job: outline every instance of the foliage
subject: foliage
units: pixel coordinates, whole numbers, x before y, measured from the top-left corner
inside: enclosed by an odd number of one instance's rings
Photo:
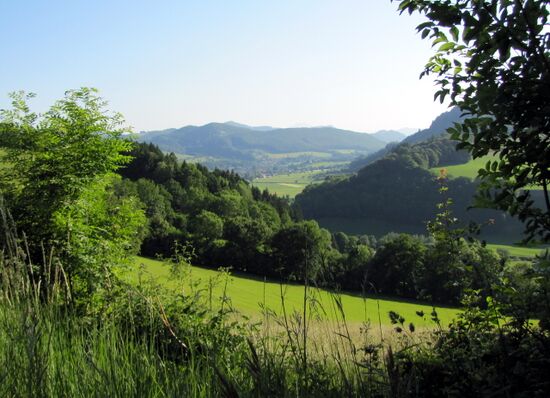
[[[392,239],[385,240],[382,245],[376,252],[372,260],[369,264],[367,279],[380,293],[393,294],[401,297],[416,298],[417,294],[417,290],[416,277],[425,260],[426,247],[419,239],[410,235],[400,234]]]
[[[506,210],[526,223],[526,239],[538,238],[550,242],[550,198],[548,192],[550,173],[550,148],[548,144],[550,117],[550,53],[548,49],[550,37],[547,28],[549,12],[547,1],[476,0],[435,2],[426,0],[401,0],[398,9],[411,13],[417,11],[427,16],[429,20],[416,27],[424,39],[429,36],[436,49],[422,75],[436,74],[439,89],[434,96],[442,101],[448,96],[452,105],[457,106],[470,118],[448,130],[453,139],[460,141],[458,147],[466,149],[476,158],[488,155],[497,155],[499,160],[489,161],[479,175],[483,180],[477,204]],[[529,190],[529,186],[541,186],[544,193],[544,205],[536,205]]]
[[[276,267],[278,267],[277,271],[299,280],[315,280],[317,276],[327,268],[327,256],[331,248],[331,241],[329,232],[319,228],[318,224],[314,221],[303,221],[282,229],[273,236],[271,244],[273,249]]]
[[[426,397],[453,396],[491,396],[546,397],[550,392],[550,383],[547,376],[550,371],[550,335],[529,323],[520,326],[502,313],[499,303],[490,298],[485,302],[478,296],[472,295],[466,303],[466,310],[451,324],[449,329],[437,332],[437,340],[434,345],[414,351],[404,349],[397,358],[394,370],[395,377],[410,391],[410,395]]]
[[[121,178],[115,174],[95,181],[83,190],[80,196],[71,206],[67,206],[54,214],[54,220],[59,229],[68,231],[65,252],[65,260],[68,265],[66,271],[71,277],[73,295],[87,303],[92,302],[98,289],[105,288],[105,281],[113,278],[112,271],[115,267],[132,264],[133,256],[139,251],[139,244],[143,237],[146,219],[141,208],[141,204],[136,197],[123,197],[116,195],[112,186]]]
[[[0,111],[0,144],[5,150],[3,161],[11,166],[4,170],[2,192],[14,201],[10,205],[15,216],[21,223],[21,228],[28,234],[42,233],[41,239],[53,239],[55,235],[63,235],[66,231],[55,231],[52,222],[52,215],[73,203],[87,187],[97,179],[115,170],[130,159],[121,152],[128,150],[131,145],[129,141],[122,139],[122,134],[129,131],[122,126],[123,121],[120,115],[108,113],[105,109],[106,103],[97,95],[95,89],[84,89],[68,91],[63,99],[58,101],[42,116],[31,111],[26,101],[34,96],[21,92],[12,94],[12,109]]]
[[[111,188],[118,180],[112,173],[130,160],[123,152],[131,149],[131,142],[122,137],[127,131],[120,115],[109,112],[105,109],[106,104],[93,89],[84,88],[68,92],[43,115],[32,113],[26,101],[34,96],[21,92],[12,94],[12,109],[0,111],[0,144],[4,150],[2,160],[8,164],[2,171],[1,193],[4,197],[7,210],[13,218],[18,237],[25,239],[31,261],[37,264],[43,263],[44,247],[53,247],[49,255],[68,263],[65,277],[73,283],[73,296],[88,302],[93,301],[93,293],[104,286],[110,276],[112,267],[123,263],[129,254],[135,254],[139,242],[141,226],[144,222],[140,203],[134,198],[118,196]],[[4,250],[8,242],[3,235],[2,244]]]

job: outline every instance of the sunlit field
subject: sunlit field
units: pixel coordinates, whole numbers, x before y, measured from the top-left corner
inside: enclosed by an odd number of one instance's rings
[[[170,267],[160,261],[137,257],[135,267],[127,273],[127,279],[136,283],[153,278],[157,283],[171,287],[175,290],[186,294],[201,293],[210,307],[216,309],[223,305],[232,307],[244,315],[260,319],[265,309],[283,316],[283,304],[287,315],[303,311],[304,286],[296,284],[284,284],[225,273],[193,266],[185,266],[181,278],[171,276]],[[395,311],[405,318],[407,322],[412,322],[417,326],[429,327],[434,325],[430,315],[433,308],[428,304],[373,296],[369,295],[365,298],[355,294],[330,292],[324,289],[310,288],[308,295],[309,309],[313,317],[322,320],[339,320],[342,316],[340,305],[347,322],[355,323],[368,322],[372,324],[390,325],[389,311]],[[438,307],[437,314],[442,324],[446,326],[458,313],[459,309]],[[416,312],[425,313],[422,318]]]

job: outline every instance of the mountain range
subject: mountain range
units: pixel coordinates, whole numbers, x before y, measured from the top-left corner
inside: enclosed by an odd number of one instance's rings
[[[399,140],[405,138],[401,133],[388,131],[375,134],[368,134],[328,127],[290,128],[276,128],[265,126],[253,127],[234,122],[211,123],[201,126],[187,126],[180,128],[146,132],[140,134],[137,141],[150,142],[157,145],[163,150],[180,154],[201,157],[211,157],[243,160],[256,158],[262,154],[278,154],[308,152],[333,152],[352,151],[358,153],[372,153],[384,147],[389,140]]]

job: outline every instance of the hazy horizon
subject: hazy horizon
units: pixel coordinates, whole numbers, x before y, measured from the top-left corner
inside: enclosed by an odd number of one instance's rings
[[[332,125],[342,129],[371,133],[381,130],[389,130],[426,128],[446,107],[433,101],[433,81],[417,79],[432,51],[428,42],[421,40],[413,28],[422,21],[419,16],[398,15],[396,3],[351,0],[344,3],[316,1],[266,3],[241,1],[230,4],[211,1],[181,1],[171,0],[156,4],[142,1],[99,1],[92,3],[61,1],[47,2],[35,1],[5,2],[0,6],[0,32],[6,41],[3,56],[6,61],[0,64],[0,109],[9,106],[7,92],[22,90],[38,93],[32,103],[33,109],[43,110],[67,90],[84,86],[97,87],[112,109],[122,113],[136,132],[205,124],[213,121],[234,120],[247,125],[267,125],[280,127]]]
[[[288,126],[276,126],[264,124],[258,125],[253,125],[236,120],[227,120],[225,121],[211,121],[200,125],[188,124],[181,126],[175,126],[163,129],[157,129],[136,131],[136,133],[142,133],[174,129],[178,129],[190,126],[202,126],[213,123],[224,124],[235,124],[245,126],[251,128],[263,128],[278,129],[301,128],[332,128],[351,131],[359,133],[369,134],[373,134],[384,131],[396,131],[408,136],[413,134],[422,129],[428,128],[430,126],[417,127],[386,128],[373,131],[363,131],[343,129],[335,125],[314,125],[296,124]]]

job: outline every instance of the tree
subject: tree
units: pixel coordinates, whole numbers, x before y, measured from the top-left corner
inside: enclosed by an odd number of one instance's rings
[[[381,246],[376,252],[368,266],[367,278],[367,282],[372,284],[378,292],[412,298],[416,298],[416,283],[414,277],[418,269],[421,268],[424,260],[426,248],[422,241],[417,237],[405,234],[399,234],[394,236],[390,236],[381,242]]]
[[[224,226],[223,220],[216,214],[206,210],[202,210],[193,220],[192,228],[193,232],[196,236],[199,241],[208,242],[213,241],[222,237]]]
[[[328,260],[328,256],[331,250],[331,239],[328,231],[321,229],[315,221],[302,221],[282,228],[274,235],[271,241],[271,245],[273,250],[273,256],[280,274],[300,280],[314,280],[323,272]]]
[[[35,95],[20,92],[11,94],[13,109],[0,111],[0,145],[4,150],[1,162],[7,165],[2,171],[3,179],[1,189],[3,194],[12,199],[9,204],[20,227],[27,235],[32,235],[35,243],[55,240],[66,232],[59,231],[54,222],[54,214],[75,203],[90,184],[112,172],[130,159],[122,153],[131,149],[131,142],[122,138],[124,133],[130,131],[124,127],[121,115],[105,110],[106,102],[99,97],[96,90],[88,88],[77,90],[67,91],[64,98],[58,101],[42,116],[31,111],[26,101]]]
[[[475,158],[494,154],[498,159],[489,161],[479,174],[483,182],[478,192],[477,203],[480,207],[492,207],[508,211],[526,224],[526,240],[537,237],[550,242],[550,199],[548,189],[550,182],[550,34],[547,28],[550,1],[529,0],[398,0],[400,12],[418,12],[430,19],[417,27],[423,38],[429,37],[436,49],[421,75],[435,75],[439,87],[434,96],[442,101],[449,96],[451,105],[459,107],[468,118],[448,130],[454,140],[460,141],[457,147],[467,149]],[[541,187],[540,195],[530,190],[533,186]],[[541,196],[542,203],[537,203],[537,196]]]
[[[2,161],[0,191],[19,231],[26,234],[31,263],[47,267],[44,250],[51,250],[63,262],[73,294],[91,303],[93,294],[102,288],[111,275],[112,267],[128,260],[130,254],[136,254],[145,220],[139,199],[118,194],[114,188],[118,179],[113,172],[130,159],[125,154],[133,144],[122,136],[128,131],[123,125],[122,117],[105,109],[106,104],[93,89],[84,88],[79,90],[69,91],[43,115],[32,113],[26,101],[34,96],[21,92],[12,94],[12,109],[0,111],[0,142]],[[49,276],[44,268],[34,275]]]
[[[102,288],[104,283],[110,279],[113,267],[132,264],[145,232],[146,220],[145,213],[141,209],[142,205],[136,196],[119,196],[114,188],[116,183],[121,179],[119,175],[109,175],[104,178],[95,180],[92,184],[85,188],[77,200],[54,214],[55,222],[59,229],[65,229],[67,233],[64,254],[65,270],[70,276],[72,294],[86,303],[97,290]]]

